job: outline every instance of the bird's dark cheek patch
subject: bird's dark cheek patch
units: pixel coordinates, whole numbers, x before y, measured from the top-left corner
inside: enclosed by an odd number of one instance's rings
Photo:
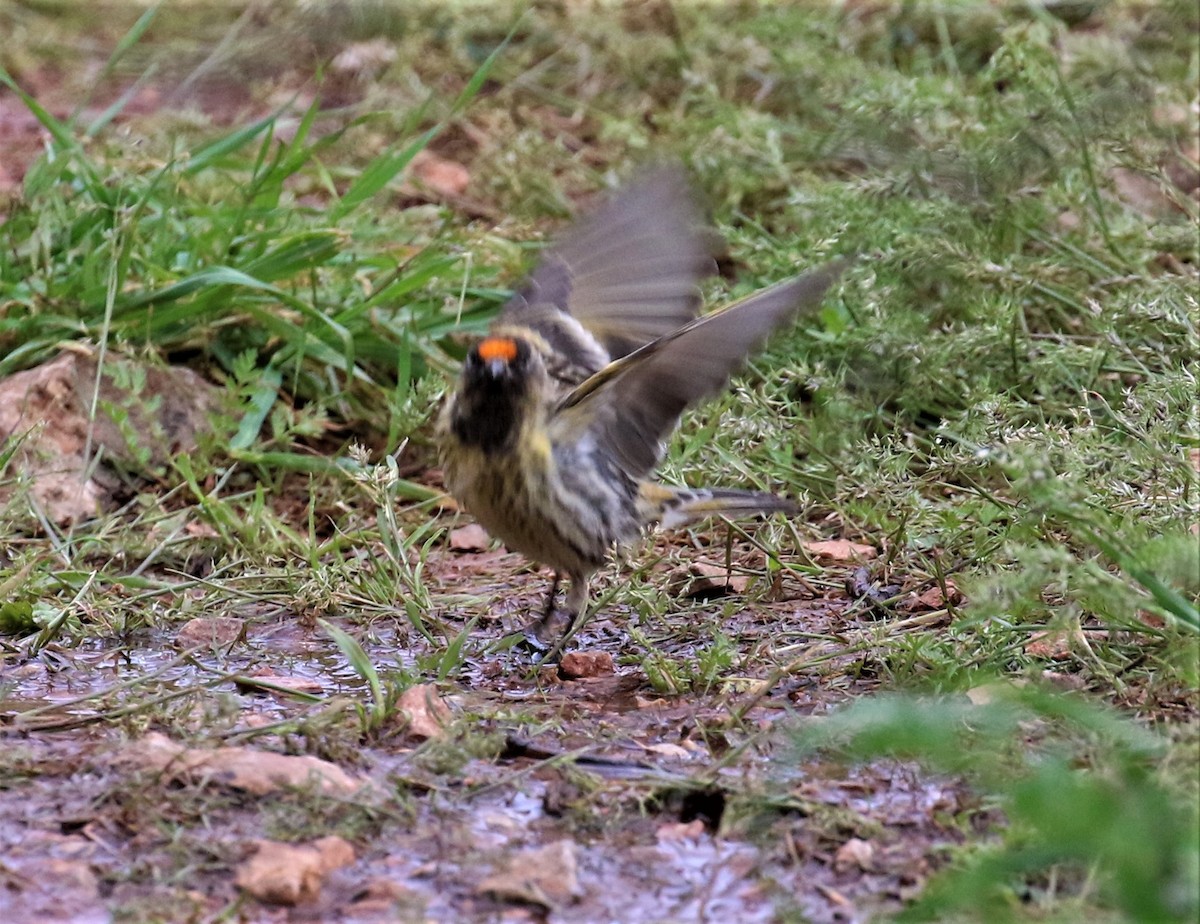
[[[479,447],[486,455],[509,448],[516,439],[519,424],[516,404],[512,395],[490,392],[473,394],[469,400],[460,400],[459,406],[452,420],[452,427],[455,437],[465,445]]]

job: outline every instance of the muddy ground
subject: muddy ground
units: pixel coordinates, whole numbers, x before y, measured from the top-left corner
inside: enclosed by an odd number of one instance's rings
[[[708,694],[663,695],[634,667],[570,681],[517,649],[470,659],[466,672],[429,693],[449,707],[446,727],[407,730],[401,718],[357,743],[340,734],[316,738],[309,723],[345,725],[339,715],[370,695],[328,639],[298,612],[261,613],[223,601],[184,634],[140,632],[117,643],[48,648],[15,671],[15,686],[4,700],[6,775],[0,806],[5,920],[105,920],[111,911],[176,920],[328,920],[332,919],[630,921],[773,921],[792,913],[814,921],[863,921],[874,911],[899,908],[966,837],[993,819],[965,785],[896,761],[852,768],[790,756],[787,729],[874,685],[868,677],[849,683],[843,658],[785,679],[742,716],[760,677],[728,678]],[[332,752],[321,755],[353,780],[331,793],[300,777],[253,792],[229,768],[236,754],[215,752],[203,771],[183,776],[146,758],[152,728],[190,729],[225,747],[305,753],[323,739]],[[735,649],[809,650],[863,631],[845,618],[838,593],[818,599],[785,584],[776,603],[752,605],[737,597],[684,607],[721,607]],[[238,891],[238,878],[261,839],[295,840],[338,835],[352,846],[353,858],[292,907],[261,905]],[[492,572],[495,604],[476,636],[501,638],[540,591],[540,575],[511,576],[523,563],[508,553],[443,553],[430,562],[433,580],[458,581],[466,570]],[[401,613],[373,621],[365,650],[383,674],[418,647]],[[628,615],[615,604],[579,636],[577,652],[622,653]],[[316,706],[257,689],[247,679],[265,673],[264,683],[293,684],[320,697]],[[204,631],[227,635],[213,645],[186,646]]]

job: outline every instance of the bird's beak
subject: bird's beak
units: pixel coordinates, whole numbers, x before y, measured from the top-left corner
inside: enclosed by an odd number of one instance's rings
[[[506,376],[508,372],[509,365],[507,361],[501,358],[495,358],[487,362],[485,367],[488,375],[493,379],[500,379]]]

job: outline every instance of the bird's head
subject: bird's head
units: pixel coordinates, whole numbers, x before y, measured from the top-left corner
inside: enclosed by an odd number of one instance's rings
[[[537,419],[535,408],[546,396],[545,368],[540,355],[531,340],[513,331],[493,332],[471,348],[464,361],[460,384],[451,401],[450,412],[453,433],[463,444],[478,446],[486,452],[500,451],[512,446],[523,426],[532,425]]]
[[[529,343],[520,337],[504,335],[492,335],[475,344],[467,354],[463,370],[464,382],[467,387],[489,390],[521,390],[530,377],[534,360],[534,354]]]

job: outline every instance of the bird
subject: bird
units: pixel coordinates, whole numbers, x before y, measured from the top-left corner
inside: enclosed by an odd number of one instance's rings
[[[685,409],[717,393],[772,333],[818,305],[850,260],[842,257],[708,314],[700,314],[699,282],[714,269],[711,230],[705,225],[685,172],[679,165],[660,165],[647,172],[573,227],[547,251],[527,282],[502,308],[486,335],[467,351],[458,380],[439,414],[436,437],[445,486],[460,505],[505,546],[555,571],[543,610],[524,632],[527,641],[542,652],[552,647],[559,584],[566,576],[565,624],[552,648],[556,651],[569,639],[589,603],[589,580],[615,549],[657,525],[672,529],[706,517],[795,514],[795,502],[773,493],[730,488],[673,486],[654,480],[653,474]]]

